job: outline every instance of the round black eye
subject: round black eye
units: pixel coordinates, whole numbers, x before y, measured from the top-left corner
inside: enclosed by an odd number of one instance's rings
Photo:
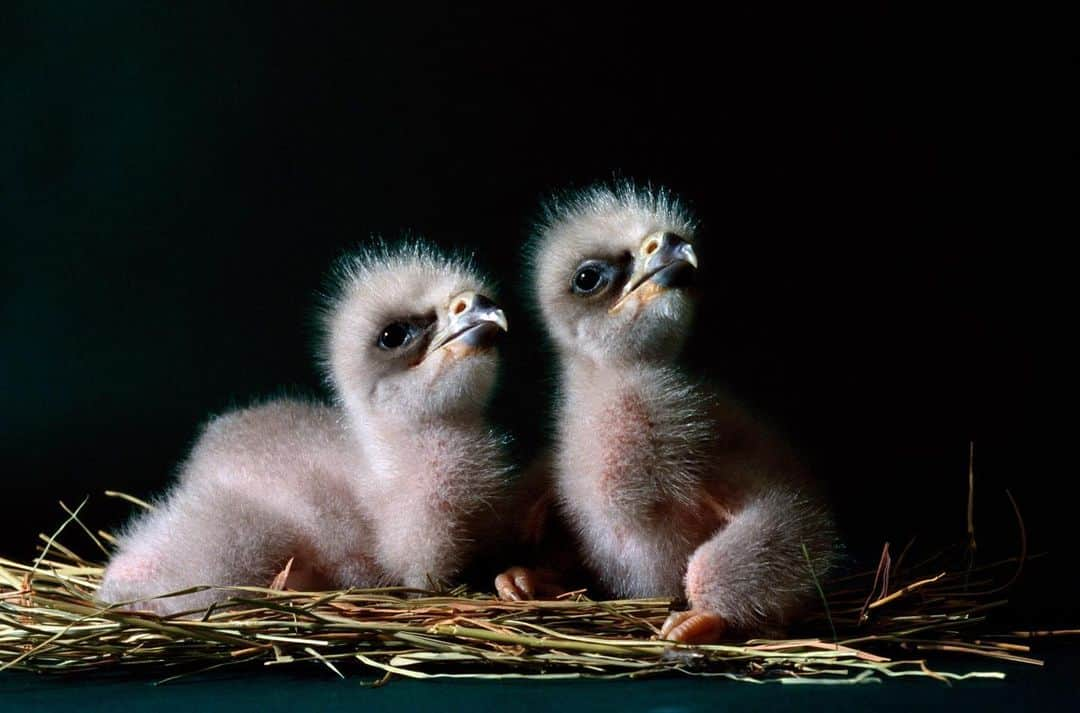
[[[589,292],[596,288],[600,283],[602,276],[599,270],[594,267],[588,267],[581,270],[576,274],[574,282],[575,287],[580,291]]]
[[[401,346],[408,342],[413,336],[414,327],[408,323],[396,322],[385,327],[381,333],[378,340],[378,345],[384,349],[393,349]]]
[[[577,268],[571,282],[572,291],[580,295],[588,295],[596,293],[607,285],[611,278],[612,269],[608,264],[597,262],[587,262]]]

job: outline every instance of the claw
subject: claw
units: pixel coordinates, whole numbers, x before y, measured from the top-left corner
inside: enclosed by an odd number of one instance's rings
[[[535,582],[536,575],[532,570],[522,567],[512,567],[498,575],[495,580],[495,586],[500,598],[506,600],[517,601],[535,598]]]
[[[495,582],[496,590],[501,599],[514,601],[523,600],[556,598],[568,591],[561,578],[558,574],[547,568],[532,569],[524,567],[516,566],[508,569],[496,577]]]
[[[672,612],[664,623],[660,633],[660,638],[684,644],[699,644],[714,643],[720,640],[729,628],[725,619],[716,613],[692,609],[687,611]]]

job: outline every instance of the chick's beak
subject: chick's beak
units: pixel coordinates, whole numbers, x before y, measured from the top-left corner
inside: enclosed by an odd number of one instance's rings
[[[648,303],[665,290],[685,285],[687,280],[698,266],[698,260],[692,245],[682,238],[672,233],[653,233],[642,242],[634,259],[633,271],[617,301],[610,311],[617,311],[632,294],[637,294],[642,304]]]
[[[447,324],[433,335],[425,357],[443,348],[461,348],[463,352],[490,347],[499,333],[508,331],[508,322],[504,312],[491,299],[472,291],[465,291],[453,297],[449,303]]]

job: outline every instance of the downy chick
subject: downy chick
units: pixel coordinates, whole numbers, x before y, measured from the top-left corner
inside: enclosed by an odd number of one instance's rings
[[[421,588],[456,575],[465,564],[494,499],[499,497],[506,472],[503,439],[488,426],[484,414],[496,377],[495,339],[508,325],[504,314],[487,295],[491,292],[468,261],[444,257],[428,245],[414,242],[395,247],[379,246],[347,257],[338,266],[333,294],[325,308],[323,361],[337,400],[333,405],[299,400],[275,400],[215,418],[205,428],[173,486],[154,509],[129,524],[105,572],[99,598],[165,614],[201,609],[229,594],[220,588],[156,600],[152,597],[196,586],[267,585],[289,560],[293,561],[286,587],[305,590],[398,584]]]

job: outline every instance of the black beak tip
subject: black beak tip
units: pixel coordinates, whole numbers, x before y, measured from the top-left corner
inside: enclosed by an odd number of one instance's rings
[[[503,330],[498,324],[491,322],[479,322],[475,326],[471,327],[458,338],[464,343],[472,348],[483,349],[494,347],[499,340]]]
[[[693,286],[695,277],[696,270],[691,264],[685,261],[679,260],[663,268],[653,275],[652,280],[661,287],[668,288],[683,288]]]

